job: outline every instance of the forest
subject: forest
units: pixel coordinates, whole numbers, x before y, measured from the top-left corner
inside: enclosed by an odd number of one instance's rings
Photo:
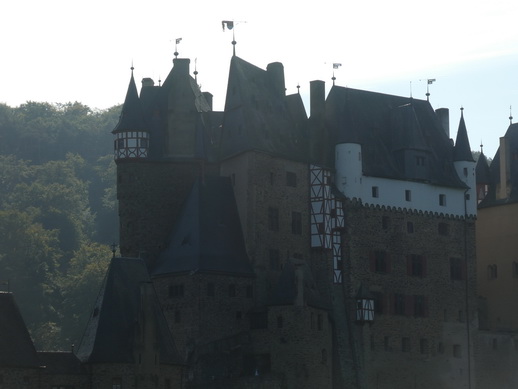
[[[62,104],[29,101],[17,107],[0,104],[0,290],[13,293],[38,350],[68,350],[73,344],[78,345],[112,254],[113,244],[118,242],[118,225],[112,131],[117,123],[121,107],[116,106],[106,110],[93,110],[78,102]]]

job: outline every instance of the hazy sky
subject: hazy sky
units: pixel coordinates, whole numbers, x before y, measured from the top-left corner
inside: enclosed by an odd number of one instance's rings
[[[509,107],[513,106],[518,122],[518,30],[515,26],[518,4],[515,0],[492,1],[438,0],[427,2],[421,0],[321,1],[307,3],[277,0],[249,1],[245,0],[147,1],[117,0],[16,0],[1,4],[0,42],[3,54],[0,64],[0,101],[14,107],[29,100],[55,102],[79,101],[93,108],[106,108],[123,102],[133,63],[137,84],[144,77],[163,80],[170,71],[176,38],[183,38],[178,48],[181,57],[191,58],[191,72],[197,57],[198,82],[214,96],[215,110],[223,108],[229,64],[232,53],[232,32],[222,32],[221,20],[234,20],[238,56],[262,68],[275,61],[284,63],[287,93],[296,93],[298,84],[305,101],[309,90],[309,80],[322,79],[330,86],[334,62],[343,64],[335,73],[337,85],[425,99],[426,79],[435,78],[436,82],[430,86],[430,100],[434,108],[449,107],[451,136],[455,138],[462,105],[472,148],[477,151],[482,140],[486,155],[492,158],[509,124]]]

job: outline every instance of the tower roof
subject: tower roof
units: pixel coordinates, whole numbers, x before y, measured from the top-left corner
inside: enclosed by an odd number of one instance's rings
[[[484,184],[489,185],[491,182],[491,175],[490,171],[489,164],[486,157],[483,152],[481,152],[477,161],[476,168],[476,183],[479,184]]]
[[[161,363],[170,364],[181,364],[182,360],[178,355],[173,339],[169,330],[150,279],[144,260],[132,258],[113,258],[101,288],[94,310],[84,333],[77,355],[82,362],[91,363],[136,363],[136,350],[145,335],[145,321],[149,329],[153,328],[152,339],[147,339],[151,345],[157,345]]]
[[[455,161],[467,161],[474,162],[470,146],[463,114],[463,111],[461,111],[461,116],[455,144],[454,148],[453,159]]]
[[[40,366],[36,351],[17,305],[12,294],[4,292],[0,292],[0,368],[5,367],[28,367],[33,368]]]
[[[253,272],[247,255],[232,187],[229,177],[207,177],[203,183],[199,179],[194,185],[185,203],[171,235],[168,247],[159,256],[156,268],[151,272],[154,276],[174,273],[193,272],[205,272],[235,274],[252,276]]]
[[[225,141],[221,146],[221,157],[225,158],[245,151],[256,150],[297,160],[307,160],[307,130],[305,125],[307,117],[300,105],[301,101],[300,96],[287,98],[285,94],[284,75],[282,64],[278,63],[271,64],[264,70],[249,63],[234,55],[231,60],[226,99],[223,126],[223,137]]]
[[[142,107],[138,94],[133,74],[133,67],[125,100],[123,105],[118,124],[112,132],[113,133],[118,133],[124,131],[142,131],[146,129],[146,127],[144,123]]]

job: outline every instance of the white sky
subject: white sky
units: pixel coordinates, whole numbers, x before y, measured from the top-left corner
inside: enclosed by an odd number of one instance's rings
[[[223,108],[229,64],[232,52],[232,32],[222,32],[221,20],[239,21],[235,29],[237,56],[262,68],[275,61],[284,63],[287,93],[296,93],[297,83],[305,101],[309,92],[309,80],[321,79],[331,86],[332,62],[343,63],[335,73],[337,85],[393,94],[425,99],[427,77],[438,80],[430,87],[433,108],[450,108],[450,133],[455,138],[462,105],[472,149],[477,151],[482,140],[486,156],[492,158],[509,124],[509,107],[513,105],[518,122],[518,30],[515,26],[518,4],[515,0],[438,0],[427,2],[421,0],[321,1],[308,3],[281,0],[200,0],[196,1],[132,0],[16,0],[1,5],[0,41],[3,54],[0,64],[0,101],[15,107],[29,100],[55,102],[79,101],[93,108],[106,108],[123,102],[133,62],[137,84],[144,77],[163,80],[171,70],[175,38],[183,38],[178,48],[181,57],[191,58],[191,72],[197,57],[198,80],[203,90],[213,93],[215,109]]]

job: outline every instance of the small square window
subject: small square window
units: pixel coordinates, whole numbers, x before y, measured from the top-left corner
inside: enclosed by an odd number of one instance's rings
[[[405,190],[405,200],[407,201],[411,201],[411,190]]]
[[[379,196],[379,188],[376,186],[374,186],[370,189],[372,189],[372,197],[374,198],[378,198]]]
[[[440,194],[439,197],[439,205],[442,206],[446,206],[446,195],[444,194]]]

